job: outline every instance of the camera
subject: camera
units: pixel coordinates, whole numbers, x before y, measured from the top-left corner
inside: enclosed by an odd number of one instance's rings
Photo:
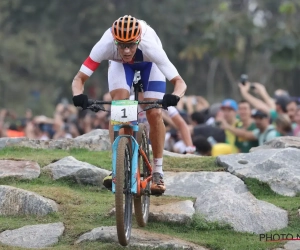
[[[240,78],[240,81],[244,86],[245,84],[246,83],[248,79],[248,75],[244,74],[242,74]]]

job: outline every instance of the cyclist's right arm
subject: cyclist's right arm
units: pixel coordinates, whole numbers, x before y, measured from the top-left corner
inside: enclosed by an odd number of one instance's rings
[[[72,88],[73,96],[79,95],[83,93],[84,91],[84,84],[89,77],[89,76],[84,73],[83,73],[80,71],[79,71],[74,78],[72,84]]]
[[[98,67],[103,60],[107,60],[111,58],[113,54],[113,46],[114,46],[110,29],[108,29],[103,35],[99,41],[95,44],[89,55],[81,66],[80,70],[79,71],[74,78],[72,84],[72,88],[73,96],[78,95],[83,93],[84,88],[84,84],[86,81],[93,73]]]

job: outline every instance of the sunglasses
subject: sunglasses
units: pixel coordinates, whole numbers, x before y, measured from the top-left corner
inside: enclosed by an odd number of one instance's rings
[[[123,49],[128,48],[130,49],[139,44],[139,40],[135,41],[137,42],[125,43],[120,43],[122,42],[115,41],[115,43],[119,48]]]

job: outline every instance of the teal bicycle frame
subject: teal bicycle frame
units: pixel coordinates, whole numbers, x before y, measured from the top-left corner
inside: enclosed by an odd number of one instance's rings
[[[113,126],[114,134],[115,139],[112,145],[113,154],[112,161],[112,192],[115,193],[115,186],[114,179],[116,175],[117,150],[119,142],[122,137],[125,137],[130,138],[133,153],[132,155],[131,162],[130,167],[131,165],[131,172],[130,170],[131,176],[131,181],[130,183],[131,187],[130,189],[132,194],[137,194],[137,178],[138,158],[138,154],[139,146],[135,138],[137,133],[139,129],[138,125],[129,124],[131,125],[125,124],[127,125],[115,125]],[[125,135],[119,135],[119,132],[121,128],[126,128],[130,127],[133,131],[133,136],[124,134]]]

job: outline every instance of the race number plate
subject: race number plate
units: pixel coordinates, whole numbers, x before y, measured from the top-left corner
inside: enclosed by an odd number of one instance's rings
[[[128,100],[115,100],[117,101],[112,101],[111,110],[111,124],[115,125],[118,124],[128,124],[136,121],[137,119],[138,105],[138,101]]]

